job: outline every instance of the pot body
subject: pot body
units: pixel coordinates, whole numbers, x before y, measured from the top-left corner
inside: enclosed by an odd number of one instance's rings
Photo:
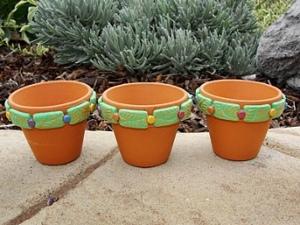
[[[86,84],[74,81],[48,81],[50,82],[39,83],[24,87],[14,92],[10,95],[6,105],[7,113],[7,117],[13,121],[16,125],[21,127],[29,145],[36,158],[40,163],[48,165],[56,165],[65,164],[74,160],[81,154],[81,152],[86,126],[86,119],[90,112],[92,104],[91,99],[93,92],[91,88]],[[95,105],[96,99],[93,100]]]
[[[42,130],[32,129],[31,130],[22,128],[23,133],[34,155],[39,162],[46,165],[59,165],[66,164],[73,161],[79,157],[81,153],[86,125],[86,121],[81,122],[81,123],[73,125],[65,125],[64,127],[60,128]]]
[[[141,167],[151,167],[159,165],[165,163],[169,158],[173,144],[179,124],[178,123],[168,126],[156,128],[157,127],[150,127],[146,129],[135,129],[123,127],[118,124],[112,124],[113,128],[120,152],[124,161],[129,164],[134,166]]]
[[[208,115],[207,118],[207,124],[213,149],[216,155],[226,159],[239,161],[252,159],[256,157],[259,152],[268,130],[271,122],[270,120],[265,122],[255,123],[251,124],[247,124],[244,122],[233,122],[219,119]]]
[[[280,90],[272,86],[260,82],[241,80],[218,80],[205,83],[196,91],[197,107],[206,114],[208,128],[212,144],[213,150],[215,154],[223,158],[231,160],[247,160],[255,158],[258,154],[269,128],[272,118],[280,116],[285,106],[285,99]]]
[[[104,92],[99,102],[102,116],[113,124],[113,129],[123,160],[130,165],[141,167],[151,167],[159,165],[166,162],[169,158],[180,120],[177,116],[182,112],[181,108],[185,113],[184,117],[189,116],[192,104],[192,101],[184,90],[174,86],[160,83],[148,83],[143,82],[137,83],[126,84],[110,88]],[[182,108],[183,102],[187,102],[186,107]],[[110,112],[107,108],[109,104]]]

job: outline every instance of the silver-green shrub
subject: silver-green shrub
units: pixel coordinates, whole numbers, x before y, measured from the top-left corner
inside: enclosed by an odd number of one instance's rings
[[[197,76],[201,73],[207,72],[240,76],[255,72],[255,56],[259,37],[261,33],[252,10],[253,4],[245,0],[114,0],[39,0],[38,9],[31,25],[38,38],[35,40],[57,49],[56,61],[61,64],[71,63],[76,64],[91,63],[102,71],[114,71],[118,68],[123,67],[131,74],[137,75],[162,73],[167,74],[193,75]]]
[[[62,0],[39,0],[38,5],[38,9],[34,16],[34,21],[30,23],[32,30],[38,38],[34,41],[53,47],[57,50],[56,59],[57,63],[62,64],[74,63],[77,64],[90,63],[90,57],[85,51],[85,46],[90,44],[90,32],[95,33],[99,36],[103,28],[110,22],[117,11],[118,3],[112,0]]]

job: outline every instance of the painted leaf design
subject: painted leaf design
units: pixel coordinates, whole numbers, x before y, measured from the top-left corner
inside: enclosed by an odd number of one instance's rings
[[[237,113],[240,109],[240,107],[238,104],[228,103],[218,101],[214,101],[213,104],[215,110],[214,115],[216,117],[220,119],[236,121],[240,120],[239,119],[237,115]]]
[[[157,127],[170,125],[179,122],[178,114],[179,110],[179,107],[177,106],[173,106],[171,107],[160,109],[154,110],[153,115],[155,118],[154,126]]]
[[[6,100],[5,103],[5,107],[7,111],[11,108],[9,105],[8,100]]]
[[[271,108],[270,105],[266,104],[262,105],[248,105],[244,106],[244,110],[246,114],[246,115],[244,119],[245,122],[257,122],[266,121],[270,119],[270,117],[269,113]]]
[[[185,117],[180,120],[184,120],[188,118],[189,118],[190,114],[191,114],[192,104],[192,99],[189,99],[189,100],[185,102],[182,104],[180,109],[183,111],[184,111]]]
[[[112,123],[116,123],[118,122],[113,119],[113,114],[116,113],[117,113],[117,108],[113,106],[111,106],[103,102],[99,102],[99,105],[101,109],[101,116],[107,121]]]
[[[206,114],[209,114],[209,111],[208,113],[207,108],[213,104],[213,101],[210,99],[200,94],[198,94],[197,97],[197,105],[199,109],[200,110]]]
[[[12,122],[17,126],[28,129],[32,129],[33,128],[28,125],[28,120],[31,119],[31,115],[27,113],[25,113],[12,109],[9,110],[10,113]]]
[[[33,118],[35,122],[35,128],[40,129],[47,129],[63,127],[64,125],[63,117],[64,115],[62,111],[57,111],[53,112],[49,112],[41,113],[34,114]]]
[[[276,114],[271,118],[276,118],[280,116],[284,110],[286,102],[286,100],[284,96],[283,99],[281,101],[273,103],[272,106],[272,108],[276,110]]]
[[[147,119],[148,115],[147,111],[141,110],[137,110],[121,109],[119,112],[119,123],[121,126],[133,128],[137,128],[144,129],[148,127],[148,124]]]
[[[96,92],[94,91],[93,90],[92,95],[90,98],[90,103],[92,104],[96,104]]]
[[[80,122],[88,118],[90,114],[90,103],[88,102],[84,102],[80,104],[80,105],[72,107],[67,110],[67,114],[71,117],[69,124],[75,124]]]

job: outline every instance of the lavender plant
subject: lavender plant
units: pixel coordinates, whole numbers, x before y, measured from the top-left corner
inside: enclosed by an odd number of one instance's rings
[[[90,63],[101,70],[114,71],[123,66],[132,75],[154,74],[161,73],[199,76],[203,72],[216,72],[221,74],[242,76],[254,72],[255,68],[255,56],[259,37],[261,33],[252,10],[254,5],[246,0],[108,0],[50,0],[39,0],[37,12],[35,13],[34,20],[30,25],[38,37],[36,41],[40,42],[57,50],[56,61],[61,64],[77,64]]]

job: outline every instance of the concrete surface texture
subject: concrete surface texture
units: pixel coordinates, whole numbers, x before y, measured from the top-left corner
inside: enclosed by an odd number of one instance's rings
[[[258,157],[252,160],[241,162],[228,161],[217,156],[213,153],[208,133],[177,134],[170,158],[165,164],[151,168],[139,168],[128,165],[122,159],[112,132],[86,131],[82,154],[77,160],[66,165],[58,166],[45,166],[36,161],[21,131],[0,130],[0,224],[6,225],[11,224],[33,225],[64,224],[171,224],[268,224],[277,225],[300,224],[300,128],[290,128],[270,129]],[[49,198],[59,199],[51,205],[47,204]]]

